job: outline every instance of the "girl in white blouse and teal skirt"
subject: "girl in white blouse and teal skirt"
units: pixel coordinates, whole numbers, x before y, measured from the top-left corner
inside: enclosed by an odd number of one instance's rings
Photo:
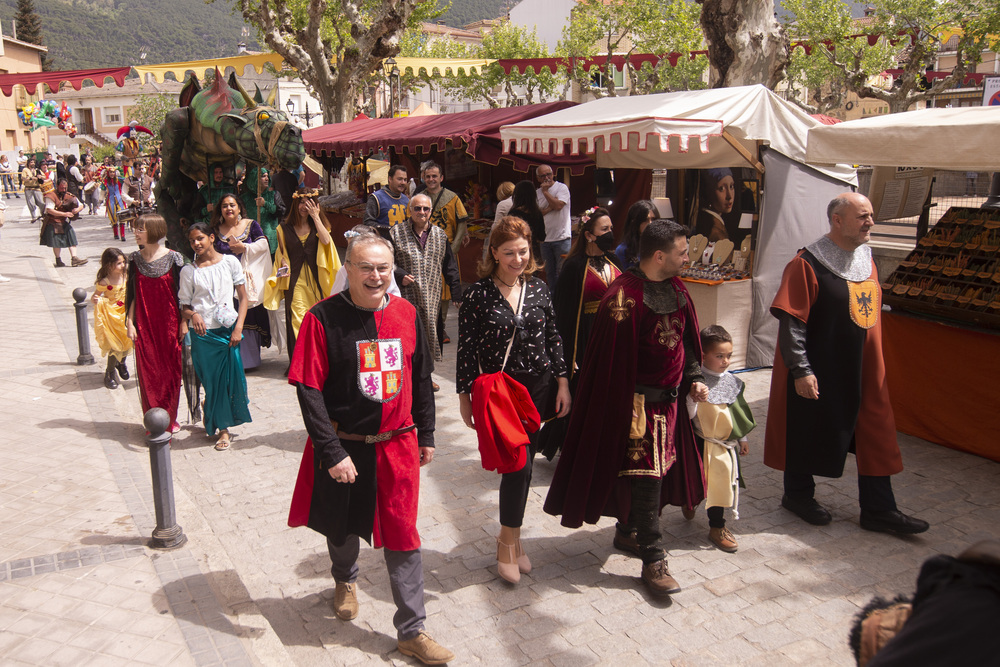
[[[230,447],[230,427],[251,421],[248,405],[247,386],[239,349],[248,302],[244,275],[240,263],[234,256],[220,254],[214,247],[215,235],[205,223],[193,223],[188,230],[188,237],[196,259],[181,270],[178,296],[185,324],[192,330],[191,354],[195,370],[205,390],[204,421],[206,433],[210,436],[220,432],[215,448],[222,452]],[[234,292],[238,299],[238,309],[234,307]]]

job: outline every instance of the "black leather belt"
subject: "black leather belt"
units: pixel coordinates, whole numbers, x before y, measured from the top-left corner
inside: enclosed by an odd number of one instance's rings
[[[678,387],[671,387],[665,388],[636,385],[634,392],[645,396],[646,400],[651,403],[656,403],[673,402],[677,400],[678,396]]]
[[[363,435],[346,433],[337,429],[337,435],[341,440],[358,441],[368,444],[373,444],[387,441],[396,436],[413,430],[417,427],[415,424],[406,427],[372,435]]]

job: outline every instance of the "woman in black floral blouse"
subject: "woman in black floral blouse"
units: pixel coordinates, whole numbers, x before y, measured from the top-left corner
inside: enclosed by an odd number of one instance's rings
[[[566,364],[549,292],[545,282],[531,275],[538,268],[531,252],[531,230],[521,218],[507,216],[493,226],[488,254],[479,267],[482,278],[465,293],[460,311],[456,382],[462,417],[468,427],[474,428],[471,390],[480,373],[496,373],[502,369],[526,388],[543,420],[569,413],[570,403]],[[520,534],[531,477],[537,434],[531,434],[527,450],[527,461],[520,471],[503,473],[500,488],[500,530],[497,556],[499,573],[506,580],[517,584],[521,574],[531,571],[531,564],[521,545]],[[513,341],[505,367],[504,354],[513,335]],[[520,317],[516,314],[523,289],[524,296]]]

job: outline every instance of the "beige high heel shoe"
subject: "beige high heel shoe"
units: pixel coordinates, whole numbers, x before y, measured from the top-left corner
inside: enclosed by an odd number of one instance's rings
[[[524,551],[520,539],[517,538],[514,545],[517,565],[520,572],[524,574],[530,573],[532,569],[532,565],[530,560]]]
[[[501,541],[498,536],[497,541],[497,565],[499,575],[505,580],[516,585],[520,580],[520,570],[518,564],[518,559],[516,553],[516,544],[508,544]]]

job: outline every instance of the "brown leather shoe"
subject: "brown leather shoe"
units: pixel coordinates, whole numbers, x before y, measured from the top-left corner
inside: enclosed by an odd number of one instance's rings
[[[398,641],[398,650],[405,655],[416,658],[425,664],[432,665],[443,664],[455,659],[454,653],[442,646],[432,639],[426,631],[421,630],[417,636],[410,639]]]
[[[84,258],[75,257],[71,259],[71,265],[74,267],[82,266],[87,264],[89,260]]]
[[[346,621],[353,620],[358,616],[359,610],[359,606],[357,596],[357,587],[355,583],[338,583],[336,585],[333,606],[336,613],[339,618]]]
[[[439,386],[436,382],[432,382],[432,388],[434,392],[439,392],[440,390],[440,384]]]
[[[735,553],[738,549],[738,544],[734,536],[727,527],[710,527],[709,540],[719,549],[728,553]]]
[[[685,520],[690,521],[694,519],[696,515],[695,508],[691,507],[692,508],[686,507],[682,507],[682,514]]]
[[[641,576],[643,581],[654,595],[663,596],[678,592],[682,589],[679,584],[669,573],[666,558],[650,564],[644,564],[642,570]]]
[[[640,553],[635,531],[628,533],[624,533],[617,525],[613,542],[613,546],[620,551],[626,552],[638,557]]]

